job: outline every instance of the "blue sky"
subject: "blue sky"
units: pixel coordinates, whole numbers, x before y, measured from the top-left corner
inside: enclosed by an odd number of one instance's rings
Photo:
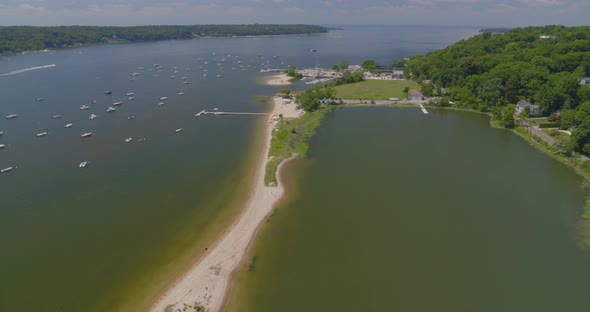
[[[172,0],[168,1],[148,0],[0,0],[0,25],[134,25],[157,24],[188,24],[279,23],[338,24],[416,24],[441,25],[516,26],[556,24],[569,25],[580,25],[589,24],[590,0],[391,0],[387,1],[379,0]]]

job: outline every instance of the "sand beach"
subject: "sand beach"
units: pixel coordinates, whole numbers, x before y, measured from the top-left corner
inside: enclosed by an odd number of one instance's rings
[[[255,235],[257,229],[265,218],[271,211],[284,192],[283,186],[279,178],[279,184],[275,187],[268,187],[264,185],[264,176],[272,132],[274,128],[276,116],[280,114],[287,118],[299,117],[300,111],[296,110],[294,103],[284,104],[281,97],[273,97],[271,101],[272,105],[272,112],[264,131],[265,139],[264,150],[260,152],[260,158],[256,165],[257,169],[253,179],[254,186],[250,197],[239,217],[233,225],[225,231],[223,235],[192,268],[183,275],[160,297],[152,308],[152,312],[174,311],[178,308],[183,308],[185,304],[190,305],[200,303],[210,312],[218,311],[222,308],[231,280],[232,272],[238,267]],[[284,162],[279,167],[279,172]]]

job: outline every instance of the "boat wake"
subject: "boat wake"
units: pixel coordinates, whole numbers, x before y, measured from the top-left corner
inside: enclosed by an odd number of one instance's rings
[[[51,65],[46,65],[42,66],[27,68],[9,72],[8,73],[0,74],[0,76],[8,76],[22,73],[30,71],[48,68],[54,67],[57,65],[55,64],[49,64]]]

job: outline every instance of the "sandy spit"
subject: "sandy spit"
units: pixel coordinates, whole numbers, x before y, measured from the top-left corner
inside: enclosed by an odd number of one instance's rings
[[[283,86],[292,84],[291,79],[293,78],[283,73],[279,74],[277,74],[270,76],[269,76],[263,79],[263,83],[267,85],[279,86]]]
[[[256,230],[273,208],[284,192],[284,187],[280,181],[278,187],[268,187],[264,185],[264,177],[271,137],[275,124],[271,116],[265,130],[265,143],[253,180],[255,184],[250,197],[240,217],[225,233],[201,260],[182,276],[178,279],[176,283],[162,295],[151,309],[152,312],[164,312],[167,307],[172,306],[172,312],[179,308],[183,308],[184,304],[193,305],[198,302],[204,305],[208,312],[216,312],[221,309],[229,289],[232,272],[238,267],[256,233]],[[295,104],[283,104],[281,98],[276,97],[272,99],[273,106],[272,115],[282,114],[286,117],[294,117],[299,116],[300,112],[295,110]]]

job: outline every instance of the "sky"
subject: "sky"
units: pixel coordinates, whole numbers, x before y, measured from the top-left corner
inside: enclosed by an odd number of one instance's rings
[[[155,25],[206,24],[299,23],[325,25],[352,24],[448,25],[512,27],[521,26],[557,24],[572,26],[589,24],[590,0],[384,0],[172,0],[168,1],[156,0],[0,0],[0,25]]]

